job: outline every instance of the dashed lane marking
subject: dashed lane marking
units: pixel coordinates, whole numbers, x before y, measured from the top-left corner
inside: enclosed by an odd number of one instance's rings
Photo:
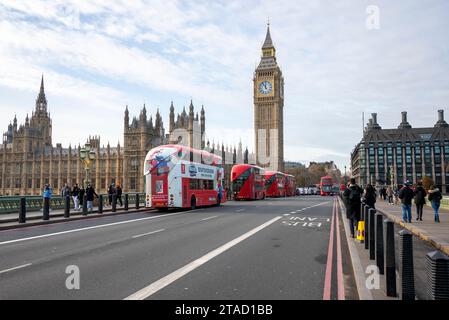
[[[133,239],[149,235],[161,232],[167,230],[165,229],[160,229],[158,230],[142,234],[136,235],[132,237]]]
[[[0,274],[6,273],[12,271],[19,269],[21,269],[32,265],[32,263],[28,263],[26,264],[14,267],[0,271]]]
[[[213,217],[209,217],[202,219],[200,220],[202,221],[206,221],[217,217],[219,216],[211,216]]]

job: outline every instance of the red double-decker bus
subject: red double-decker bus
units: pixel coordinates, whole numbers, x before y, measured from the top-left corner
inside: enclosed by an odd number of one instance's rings
[[[231,189],[234,200],[259,200],[265,198],[265,183],[264,170],[257,166],[246,164],[239,164],[233,166],[231,172]]]
[[[296,178],[292,175],[285,175],[286,181],[285,189],[287,198],[288,197],[293,196],[295,196],[296,192]]]
[[[333,190],[332,191],[333,185],[333,181],[331,177],[329,176],[325,176],[321,178],[320,185],[320,192],[321,196],[328,196],[332,194]]]
[[[151,207],[162,210],[170,208],[193,208],[200,206],[219,205],[226,200],[226,193],[223,189],[224,170],[222,164],[222,158],[214,154],[180,145],[164,145],[155,148],[149,151],[145,159],[144,167],[146,198],[146,207]]]
[[[286,193],[285,188],[285,174],[281,173],[282,172],[270,171],[266,171],[265,174],[265,183],[266,197],[285,197]]]

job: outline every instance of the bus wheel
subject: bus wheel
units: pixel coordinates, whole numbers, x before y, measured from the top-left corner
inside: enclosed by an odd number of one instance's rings
[[[195,196],[192,196],[191,201],[191,210],[194,210],[196,207],[196,200]]]

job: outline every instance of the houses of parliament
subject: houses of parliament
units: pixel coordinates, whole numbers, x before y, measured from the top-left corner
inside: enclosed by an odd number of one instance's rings
[[[52,139],[52,120],[47,109],[47,102],[44,85],[44,78],[42,77],[39,93],[31,117],[26,116],[25,123],[18,126],[16,115],[3,135],[3,141],[0,147],[0,195],[41,195],[43,184],[49,184],[57,195],[66,182],[71,187],[76,183],[81,184],[85,177],[84,166],[80,158],[79,153],[81,146],[63,148],[60,143],[54,145]],[[162,118],[158,109],[153,121],[153,116],[147,116],[146,105],[141,109],[139,117],[133,117],[131,121],[127,105],[124,112],[124,145],[102,146],[99,136],[90,136],[87,140],[95,154],[95,158],[90,171],[90,181],[99,193],[105,193],[110,183],[114,182],[121,185],[125,192],[144,192],[143,165],[145,156],[151,148],[164,144],[178,142],[177,129],[183,129],[188,133],[187,144],[193,146],[193,130],[197,127],[202,136],[201,148],[220,149],[224,157],[239,158],[244,158],[241,144],[236,148],[220,146],[204,141],[205,125],[206,121],[204,107],[201,108],[200,114],[196,113],[192,101],[187,111],[185,109],[175,118],[175,109],[172,102],[170,108],[169,131],[166,135]]]
[[[269,170],[283,171],[284,167],[283,152],[283,126],[284,80],[280,69],[276,61],[275,48],[272,41],[268,24],[260,62],[254,73],[253,81],[255,146],[256,154],[249,154],[247,147],[244,152],[241,141],[237,147],[211,144],[205,141],[206,123],[205,111],[203,105],[198,115],[191,100],[187,113],[186,108],[175,117],[175,108],[171,102],[169,117],[169,130],[166,134],[163,121],[158,109],[154,119],[147,116],[146,105],[142,108],[138,117],[130,118],[127,105],[125,109],[123,127],[124,145],[108,146],[101,146],[99,136],[90,136],[87,140],[95,154],[90,171],[90,181],[98,193],[105,193],[110,183],[114,182],[121,185],[124,192],[144,192],[143,166],[145,157],[149,150],[159,145],[180,143],[180,135],[185,145],[210,151],[222,156],[225,167],[225,184],[229,187],[230,179],[229,174],[234,163],[256,164]],[[18,126],[16,115],[3,135],[3,141],[0,147],[0,196],[13,195],[41,195],[43,184],[49,184],[57,195],[65,184],[72,186],[76,183],[81,184],[85,177],[84,166],[80,158],[81,145],[64,147],[59,143],[54,145],[52,139],[52,121],[48,110],[43,75],[40,88],[31,117],[26,116],[25,123]]]

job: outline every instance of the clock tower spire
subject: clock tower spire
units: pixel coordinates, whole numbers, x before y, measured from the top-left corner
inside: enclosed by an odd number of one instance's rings
[[[277,63],[276,56],[276,51],[271,37],[270,28],[270,24],[268,21],[265,39],[262,48],[261,60],[254,73],[253,81],[254,117],[256,161],[259,166],[276,171],[284,171],[283,124],[284,82],[282,72]]]

